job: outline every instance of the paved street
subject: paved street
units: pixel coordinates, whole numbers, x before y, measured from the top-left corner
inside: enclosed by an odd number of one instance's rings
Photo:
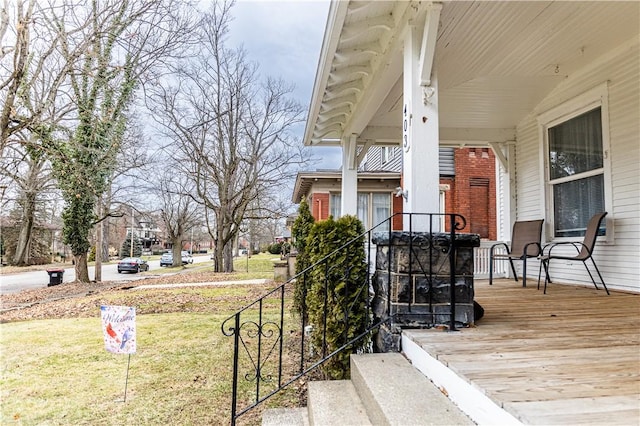
[[[49,276],[47,272],[43,270],[39,271],[33,271],[10,274],[4,274],[0,268],[0,294],[7,294],[19,292],[23,290],[33,289],[46,287],[49,282]],[[149,269],[150,273],[142,274],[137,274],[127,273],[117,274],[117,263],[103,265],[102,270],[102,281],[130,281],[142,279],[149,276],[155,270],[160,270],[159,260],[154,260],[149,262],[150,267]],[[75,280],[75,271],[73,267],[64,269],[63,282],[71,282]],[[194,257],[194,263],[200,263],[210,261],[208,254]],[[89,277],[93,279],[95,275],[95,267],[89,266]]]

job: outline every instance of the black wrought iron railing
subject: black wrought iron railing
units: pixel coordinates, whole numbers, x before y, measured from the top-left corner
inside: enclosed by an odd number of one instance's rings
[[[449,330],[455,330],[455,285],[456,235],[465,225],[464,217],[456,214],[406,213],[395,215],[348,242],[316,263],[229,317],[221,324],[223,334],[234,339],[231,414],[231,424],[235,425],[238,418],[347,349],[353,350],[364,339],[371,339],[373,333],[384,323],[392,323],[398,304],[393,309],[391,293],[386,299],[387,308],[384,314],[371,312],[371,302],[374,296],[371,278],[375,269],[376,258],[374,240],[381,238],[391,239],[393,230],[404,228],[409,235],[409,264],[419,258],[412,245],[413,237],[419,234],[413,230],[420,230],[420,235],[432,235],[444,227],[452,243],[447,246],[445,256],[449,268],[450,312],[438,312],[449,317]],[[351,307],[364,303],[366,323],[355,336],[345,333],[330,346],[334,349],[328,352],[326,312],[334,308],[335,295],[331,294],[329,282],[325,281],[321,305],[325,313],[325,324],[307,324],[306,292],[310,277],[319,274],[327,279],[338,279],[346,284],[344,291],[351,293],[351,305],[339,308],[345,324],[350,324],[352,312]],[[357,250],[361,250],[364,244],[367,273],[362,276],[361,282],[354,282],[351,276],[351,269],[335,262],[336,258],[347,258]],[[302,286],[301,314],[293,314],[293,299],[294,285]],[[425,266],[418,272],[425,279],[429,290],[435,281],[433,265]],[[387,264],[391,275],[391,250],[387,251]],[[402,312],[410,314],[412,308],[410,301]],[[365,350],[373,350],[370,343]],[[314,327],[316,335],[312,337]]]

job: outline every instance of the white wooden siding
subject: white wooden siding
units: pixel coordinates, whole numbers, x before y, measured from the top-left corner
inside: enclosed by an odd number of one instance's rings
[[[544,189],[541,185],[543,148],[538,131],[536,116],[604,82],[608,82],[612,200],[613,208],[607,218],[607,226],[613,226],[613,241],[598,241],[594,256],[607,284],[611,288],[640,292],[640,119],[640,48],[637,40],[632,40],[610,53],[607,57],[587,66],[564,81],[526,118],[517,126],[517,220],[536,218],[544,207]],[[555,261],[552,265],[551,275],[557,282],[592,284],[581,262]]]
[[[513,221],[533,220],[543,218],[543,195],[538,186],[541,180],[542,172],[539,166],[540,147],[538,141],[538,131],[537,122],[528,122],[526,127],[517,128],[518,136],[518,141],[516,151],[516,157],[515,178],[517,183],[516,190],[516,217],[511,220]],[[534,183],[534,185],[523,185],[520,183]],[[520,143],[520,138],[524,141],[528,141],[528,143]]]

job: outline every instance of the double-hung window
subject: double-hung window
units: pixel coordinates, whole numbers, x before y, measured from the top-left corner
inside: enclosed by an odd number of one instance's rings
[[[391,214],[391,194],[386,192],[358,192],[357,197],[357,217],[362,221],[363,225],[366,230],[379,224],[381,225],[376,228],[376,232],[386,232],[389,228],[389,223],[385,222]],[[341,201],[341,194],[330,194],[330,214],[336,219],[340,217]]]
[[[391,216],[391,197],[389,193],[372,193],[372,227],[381,224],[376,230],[378,232],[389,232],[389,221],[386,220]]]
[[[333,218],[337,220],[340,216],[341,210],[341,194],[339,193],[331,193],[330,196],[330,203],[329,201],[330,209],[330,215],[334,217]]]
[[[545,148],[545,189],[547,212],[547,221],[552,225],[550,238],[579,237],[584,236],[588,220],[595,214],[607,210],[610,193],[608,189],[609,175],[608,150],[608,130],[606,94],[606,86],[594,90],[543,115],[540,120],[544,130]],[[604,223],[599,234],[606,235]]]

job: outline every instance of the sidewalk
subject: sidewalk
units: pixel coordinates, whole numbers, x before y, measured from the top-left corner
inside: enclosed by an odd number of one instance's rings
[[[129,290],[157,289],[192,287],[217,286],[236,285],[252,285],[267,284],[273,280],[267,279],[251,279],[249,280],[216,281],[211,282],[193,283],[165,284],[155,284],[141,285],[133,287]]]

